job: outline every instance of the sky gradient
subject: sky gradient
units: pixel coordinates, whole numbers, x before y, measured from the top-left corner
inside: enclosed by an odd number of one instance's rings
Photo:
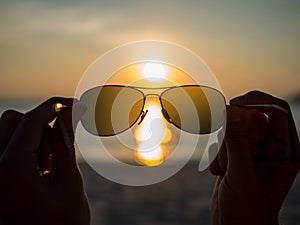
[[[73,95],[80,78],[89,65],[99,56],[116,46],[130,42],[151,39],[173,42],[186,47],[198,54],[210,67],[216,76],[227,99],[253,89],[259,89],[284,98],[288,98],[300,92],[300,0],[275,0],[271,2],[266,0],[238,1],[171,0],[165,1],[161,0],[143,1],[134,0],[122,1],[111,0],[107,1],[32,1],[4,1],[0,0],[0,98],[31,98],[40,99],[55,95],[68,96]]]

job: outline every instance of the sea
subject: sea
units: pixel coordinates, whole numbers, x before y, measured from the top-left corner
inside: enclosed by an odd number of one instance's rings
[[[167,180],[160,183],[142,187],[134,187],[118,184],[108,180],[103,177],[98,175],[84,160],[79,160],[79,164],[84,178],[86,191],[89,199],[92,218],[92,225],[104,224],[105,225],[182,225],[210,225],[210,198],[214,185],[215,177],[206,170],[199,173],[196,162],[190,162],[179,172]],[[296,225],[300,224],[300,175],[298,175],[286,198],[280,214],[281,219],[285,225]],[[0,115],[8,109],[13,109],[21,112],[25,112],[31,109],[40,103],[40,101],[9,100],[3,99],[0,102]],[[300,131],[300,101],[292,101],[290,104],[299,137]]]

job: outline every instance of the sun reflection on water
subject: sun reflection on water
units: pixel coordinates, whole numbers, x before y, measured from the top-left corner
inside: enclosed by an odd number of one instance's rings
[[[135,135],[137,139],[138,143],[138,149],[135,155],[137,162],[143,165],[148,166],[153,166],[161,164],[167,156],[168,154],[163,145],[164,144],[171,140],[172,135],[170,130],[169,130],[165,121],[161,113],[161,109],[159,103],[156,101],[147,101],[144,109],[148,109],[148,112],[144,119],[135,131]]]

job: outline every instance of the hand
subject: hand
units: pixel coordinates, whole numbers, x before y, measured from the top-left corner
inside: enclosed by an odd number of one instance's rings
[[[90,215],[88,201],[84,190],[82,177],[76,162],[74,149],[69,153],[64,142],[56,121],[52,128],[48,125],[55,117],[53,104],[59,102],[68,106],[67,110],[60,112],[70,139],[74,142],[73,125],[75,126],[85,110],[84,106],[80,103],[72,99],[58,98],[51,98],[33,110],[25,114],[10,110],[5,112],[2,116],[0,122],[0,178],[1,182],[0,187],[0,223],[14,225],[14,224],[49,225],[71,224],[74,225],[88,225],[90,222]],[[72,108],[73,100],[75,104],[73,107],[74,113],[73,124],[72,124]],[[40,176],[40,172],[51,170],[50,173]]]
[[[271,225],[278,224],[278,215],[282,204],[300,168],[300,145],[293,120],[291,132],[289,128],[287,115],[271,108],[263,108],[249,109],[242,106],[257,104],[275,104],[284,108],[290,111],[288,104],[284,101],[264,93],[256,91],[254,91],[242,96],[231,100],[230,105],[227,111],[227,124],[224,141],[218,154],[210,166],[210,170],[213,174],[218,176],[212,196],[211,209],[211,217],[212,225],[254,225]],[[296,157],[296,161],[291,161],[288,157],[288,147],[289,135],[291,135],[295,145]],[[212,145],[210,150],[215,152],[216,145]]]

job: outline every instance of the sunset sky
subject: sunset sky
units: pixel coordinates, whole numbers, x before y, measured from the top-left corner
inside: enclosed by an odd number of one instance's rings
[[[119,45],[134,41],[147,40],[160,40],[173,42],[186,47],[198,54],[210,67],[215,74],[227,99],[252,89],[259,89],[284,98],[300,93],[300,0],[294,0],[247,0],[228,0],[224,1],[210,0],[156,0],[146,1],[140,0],[60,1],[56,0],[52,1],[6,1],[0,0],[0,98],[30,98],[40,99],[55,95],[73,96],[78,82],[86,69],[95,59],[107,51]]]

